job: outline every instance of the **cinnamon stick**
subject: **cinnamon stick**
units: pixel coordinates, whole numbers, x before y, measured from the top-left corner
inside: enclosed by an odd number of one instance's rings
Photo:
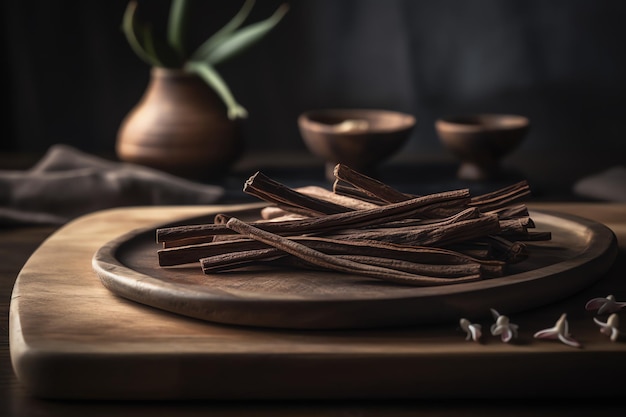
[[[515,204],[517,205],[507,206],[492,210],[482,210],[485,212],[491,214],[496,214],[501,219],[506,219],[522,217],[529,217],[529,213],[527,208],[525,204]]]
[[[407,195],[391,187],[386,184],[368,176],[358,172],[343,164],[337,164],[334,169],[335,183],[341,180],[346,182],[361,190],[366,194],[370,196],[388,203],[394,203],[408,200],[415,197]]]
[[[535,232],[533,231],[527,231],[525,232],[513,232],[501,233],[501,235],[509,240],[514,241],[542,241],[551,240],[551,232],[547,231],[540,231]]]
[[[253,222],[253,226],[272,233],[283,234],[300,234],[326,232],[349,227],[358,227],[373,224],[381,220],[392,221],[410,217],[420,217],[421,213],[428,212],[437,207],[455,205],[460,208],[456,210],[464,209],[469,197],[469,191],[464,189],[426,195],[401,202],[366,210],[357,210],[348,212],[281,222]],[[234,233],[222,224],[203,224],[199,225],[189,225],[160,228],[156,230],[156,242],[174,241],[192,238],[205,237],[210,241],[214,235],[230,234]]]
[[[530,217],[522,217],[520,218],[500,219],[499,221],[500,223],[501,233],[519,233],[526,234],[529,228],[534,228],[535,224]]]
[[[296,188],[296,191],[309,196],[314,197],[346,207],[348,207],[356,210],[376,208],[376,207],[382,205],[372,203],[356,198],[346,196],[338,195],[332,191],[318,186],[307,186]]]
[[[296,242],[288,238],[271,233],[253,226],[236,218],[232,218],[228,221],[227,226],[237,232],[277,248],[298,258],[310,264],[323,268],[340,272],[363,275],[364,276],[402,284],[417,286],[446,285],[461,282],[475,281],[481,279],[479,274],[455,278],[445,278],[429,277],[377,266],[363,264],[323,253]]]
[[[361,200],[362,201],[378,205],[382,205],[387,204],[383,200],[376,198],[353,186],[340,180],[335,180],[333,184],[333,193],[334,193],[340,196],[344,196]]]
[[[497,210],[514,203],[530,195],[530,187],[527,181],[523,180],[509,186],[507,186],[491,192],[472,197],[469,204],[470,206],[479,207],[484,212],[493,210]]]
[[[504,262],[493,260],[478,259],[456,251],[434,247],[401,245],[377,241],[351,241],[334,239],[322,237],[300,236],[294,236],[289,239],[324,253],[334,255],[353,255],[381,257],[425,264],[443,264],[447,265],[470,264],[480,264],[482,272],[487,276],[502,276],[504,268]],[[216,261],[218,256],[246,257],[242,253],[264,250],[264,256],[259,258],[259,253],[255,253],[254,261],[277,256],[284,253],[274,248],[268,251],[268,246],[262,242],[240,237],[239,239],[164,249],[158,251],[159,266],[172,266],[198,262],[202,259],[213,257]]]
[[[517,263],[528,258],[528,252],[527,247],[523,242],[509,240],[501,236],[491,235],[484,238],[494,247],[494,255],[498,258],[503,260],[508,263]]]
[[[243,191],[247,193],[258,197],[266,201],[277,205],[285,210],[299,214],[314,216],[341,213],[353,210],[352,208],[346,207],[336,203],[324,200],[301,193],[278,182],[268,177],[260,172],[257,172],[246,181],[244,186]]]
[[[458,222],[441,224],[394,228],[368,229],[352,229],[340,231],[329,236],[337,239],[374,240],[407,245],[434,246],[444,246],[499,233],[500,229],[499,222],[496,215],[485,215],[475,219],[463,220]]]
[[[479,196],[471,196],[467,189],[417,196],[403,193],[379,181],[339,164],[335,168],[335,181],[332,192],[318,187],[289,188],[258,172],[249,178],[244,187],[245,191],[272,204],[263,214],[263,220],[247,223],[225,214],[216,214],[213,224],[189,225],[157,229],[157,242],[163,243],[164,248],[158,251],[159,265],[168,267],[198,261],[205,273],[222,271],[257,265],[278,265],[346,272],[403,284],[420,286],[443,285],[503,275],[506,265],[519,262],[528,256],[528,248],[524,241],[550,239],[550,232],[530,231],[535,225],[525,205],[519,201],[530,193],[526,180]],[[340,187],[350,190],[350,195],[337,192]]]
[[[338,254],[337,258],[353,261],[365,265],[378,266],[419,275],[434,277],[455,278],[471,275],[481,275],[484,271],[479,263],[447,264],[425,264],[396,259],[375,256],[346,254]],[[282,258],[292,256],[276,248],[268,248],[216,255],[199,259],[204,273],[217,272],[256,265],[263,265]]]
[[[298,192],[308,196],[317,198],[328,202],[333,203],[356,210],[375,208],[381,204],[375,204],[355,198],[336,194],[329,190],[316,186],[306,186],[294,189]],[[284,208],[280,208],[276,206],[269,206],[261,209],[261,217],[266,220],[287,216],[294,216],[293,210],[288,207]]]

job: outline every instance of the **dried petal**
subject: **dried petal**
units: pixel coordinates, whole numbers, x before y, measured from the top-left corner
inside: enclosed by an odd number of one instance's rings
[[[589,311],[593,310],[597,310],[597,314],[613,313],[618,311],[626,307],[626,302],[620,302],[616,301],[614,295],[609,295],[606,297],[602,297],[594,298],[588,301],[585,306],[585,309]]]
[[[478,342],[482,335],[481,325],[476,323],[472,323],[468,320],[463,317],[460,321],[460,325],[462,329],[466,332],[466,340],[472,340]]]
[[[543,339],[558,339],[563,343],[569,346],[576,347],[582,347],[582,345],[572,337],[569,333],[569,326],[566,315],[564,312],[557,321],[554,327],[544,329],[539,331],[534,334],[534,338]]]
[[[492,335],[500,335],[502,342],[507,343],[511,341],[515,337],[517,337],[517,333],[518,325],[511,323],[508,317],[504,315],[499,314],[496,310],[492,308],[491,310],[492,314],[496,320],[496,323],[493,324],[490,329]]]
[[[600,332],[610,337],[610,341],[614,342],[618,340],[620,333],[618,328],[619,326],[619,320],[617,315],[613,312],[608,318],[606,322],[602,322],[600,319],[594,318],[595,323],[600,326]]]

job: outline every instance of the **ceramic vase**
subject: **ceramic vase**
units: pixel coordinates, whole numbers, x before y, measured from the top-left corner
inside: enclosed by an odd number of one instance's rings
[[[207,181],[224,177],[241,155],[243,148],[243,140],[238,122],[228,119],[225,106],[218,96],[205,82],[195,75],[179,70],[160,68],[151,69],[149,82],[142,98],[123,120],[119,129],[116,144],[116,152],[120,160],[150,167],[192,180]]]

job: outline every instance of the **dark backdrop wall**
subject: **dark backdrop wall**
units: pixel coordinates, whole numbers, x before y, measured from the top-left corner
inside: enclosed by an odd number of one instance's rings
[[[534,127],[523,146],[531,150],[557,150],[563,147],[621,152],[626,150],[624,131],[626,88],[626,24],[626,2],[619,0],[291,0],[289,14],[267,38],[246,53],[218,68],[238,99],[251,112],[245,126],[247,150],[304,149],[295,120],[301,111],[323,107],[376,107],[406,111],[418,116],[418,126],[407,149],[411,151],[441,151],[432,126],[436,117],[450,113],[486,111],[523,113],[531,118]],[[2,117],[4,132],[1,147],[2,151],[43,151],[52,144],[62,142],[87,151],[113,153],[116,132],[123,117],[139,99],[148,81],[148,67],[131,52],[120,29],[126,0],[43,0],[2,2],[3,101],[7,107]],[[227,20],[244,2],[229,0],[196,1],[192,37],[200,42]],[[170,2],[163,0],[138,1],[141,12],[162,20]],[[280,0],[258,0],[250,21],[264,19],[280,4]]]

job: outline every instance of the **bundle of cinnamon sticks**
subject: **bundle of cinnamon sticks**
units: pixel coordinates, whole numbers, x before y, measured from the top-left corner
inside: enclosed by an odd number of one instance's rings
[[[530,256],[526,241],[551,239],[550,233],[532,231],[535,226],[523,201],[531,193],[528,181],[522,181],[489,193],[472,196],[467,188],[419,196],[404,193],[339,163],[334,170],[335,180],[332,191],[317,186],[290,188],[258,172],[245,182],[243,191],[269,203],[261,211],[259,220],[249,222],[223,214],[216,215],[213,223],[160,228],[156,230],[156,240],[164,246],[157,252],[160,266],[165,267],[198,262],[205,274],[259,266],[267,267],[312,269],[350,273],[406,285],[421,286],[445,285],[504,276],[507,265],[521,261]]]

